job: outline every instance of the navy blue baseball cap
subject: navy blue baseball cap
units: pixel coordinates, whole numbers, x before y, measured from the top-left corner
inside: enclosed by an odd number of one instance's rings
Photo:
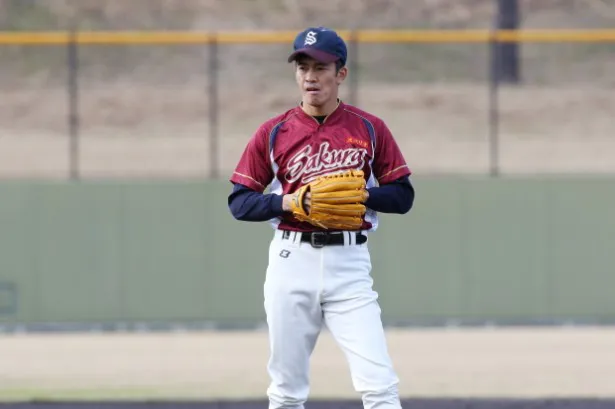
[[[346,65],[347,53],[347,48],[344,41],[334,30],[323,27],[310,27],[299,33],[294,40],[293,48],[293,52],[288,58],[288,62],[295,60],[299,55],[304,54],[321,62],[326,63],[341,61],[342,65]]]

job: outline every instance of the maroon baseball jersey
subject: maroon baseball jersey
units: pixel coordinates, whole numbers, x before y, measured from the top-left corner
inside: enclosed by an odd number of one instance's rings
[[[387,183],[412,174],[389,129],[381,119],[357,108],[340,102],[336,110],[328,116],[322,124],[307,114],[298,106],[262,124],[249,141],[231,178],[231,182],[242,184],[261,193],[270,185],[270,192],[278,194],[290,194],[319,175],[350,169],[363,169],[368,188]],[[283,217],[271,220],[274,228],[298,231],[312,231],[320,229],[306,222],[300,222],[289,213]],[[378,221],[376,212],[369,209],[365,214],[362,230],[372,231],[376,229]]]

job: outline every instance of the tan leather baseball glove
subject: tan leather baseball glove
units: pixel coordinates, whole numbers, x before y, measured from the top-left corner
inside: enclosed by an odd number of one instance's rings
[[[368,196],[366,189],[366,183],[363,171],[359,170],[351,170],[338,173],[324,175],[301,187],[294,193],[291,208],[293,216],[299,220],[304,221],[324,229],[333,230],[360,230],[363,221],[362,217],[366,211],[364,203]],[[309,191],[311,198],[311,203],[307,212],[304,205],[304,198]]]

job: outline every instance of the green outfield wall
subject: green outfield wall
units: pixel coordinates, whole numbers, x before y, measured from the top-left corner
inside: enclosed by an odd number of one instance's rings
[[[272,231],[267,223],[236,222],[229,213],[226,200],[230,186],[225,182],[91,182],[3,182],[0,186],[0,324],[151,322],[215,322],[227,325],[248,325],[263,321],[262,290],[267,252]],[[505,324],[548,321],[615,322],[615,178],[421,178],[414,179],[417,195],[414,209],[407,215],[383,215],[380,229],[370,235],[374,277],[386,323],[492,322]]]

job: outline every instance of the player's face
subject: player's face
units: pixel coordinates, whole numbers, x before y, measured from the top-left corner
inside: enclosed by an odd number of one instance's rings
[[[337,105],[338,91],[338,87],[346,77],[347,69],[344,67],[337,71],[335,63],[324,64],[308,57],[305,57],[298,60],[296,66],[296,80],[302,93],[302,100],[304,105],[308,105],[316,108],[326,110],[328,106],[333,104],[333,108]]]

